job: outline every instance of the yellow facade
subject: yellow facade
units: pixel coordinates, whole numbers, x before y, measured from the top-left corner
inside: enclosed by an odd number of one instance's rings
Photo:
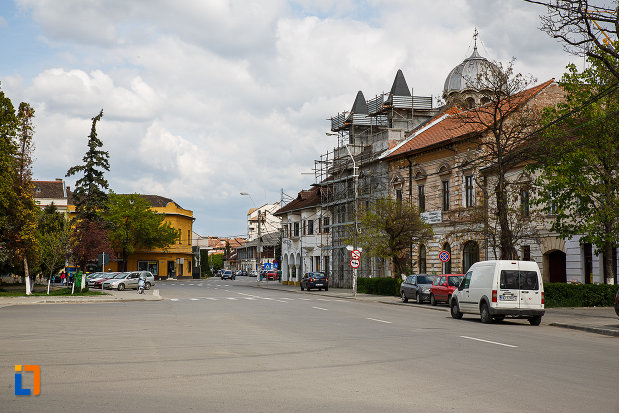
[[[165,214],[165,221],[173,227],[180,230],[180,239],[165,250],[159,249],[137,251],[127,258],[127,271],[144,270],[151,271],[156,279],[163,278],[192,277],[192,226],[195,219],[191,210],[184,209],[168,198],[146,195],[152,205],[156,202],[150,209],[160,214]],[[123,262],[113,260],[105,267],[104,271],[122,271]],[[75,205],[68,206],[73,215],[75,211]]]

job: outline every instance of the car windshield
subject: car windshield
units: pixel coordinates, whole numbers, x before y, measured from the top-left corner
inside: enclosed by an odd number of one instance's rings
[[[435,278],[435,276],[431,275],[420,275],[418,276],[417,277],[417,284],[432,284]]]
[[[112,278],[117,279],[122,279],[126,278],[129,274],[130,273],[120,273]]]
[[[461,281],[463,277],[464,276],[451,276],[453,277],[448,277],[448,285],[451,286],[458,286]]]
[[[323,278],[326,276],[322,273],[309,273],[308,276],[312,278]]]

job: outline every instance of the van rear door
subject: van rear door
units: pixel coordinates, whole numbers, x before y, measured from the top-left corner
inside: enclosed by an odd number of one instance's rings
[[[540,278],[539,269],[535,262],[519,262],[520,270],[520,290],[519,309],[543,309],[542,299],[543,285]]]
[[[499,287],[496,298],[493,296],[491,301],[496,302],[496,308],[511,308],[509,309],[519,308],[520,304],[520,269],[517,261],[503,261],[500,266],[499,283]]]

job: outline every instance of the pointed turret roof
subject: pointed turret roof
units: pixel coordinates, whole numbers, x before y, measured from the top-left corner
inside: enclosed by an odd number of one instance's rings
[[[366,101],[362,92],[363,91],[358,91],[358,92],[351,110],[352,113],[357,114],[369,114],[369,109]]]
[[[411,93],[403,74],[402,70],[398,69],[390,92],[390,96],[411,96]]]

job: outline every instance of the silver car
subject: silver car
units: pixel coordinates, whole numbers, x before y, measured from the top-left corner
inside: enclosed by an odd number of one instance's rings
[[[138,288],[138,282],[141,274],[145,275],[146,280],[145,285],[145,289],[149,289],[155,283],[154,278],[151,272],[145,271],[134,271],[122,273],[112,279],[106,280],[103,284],[103,289],[117,289],[119,292],[127,288],[136,289]]]

